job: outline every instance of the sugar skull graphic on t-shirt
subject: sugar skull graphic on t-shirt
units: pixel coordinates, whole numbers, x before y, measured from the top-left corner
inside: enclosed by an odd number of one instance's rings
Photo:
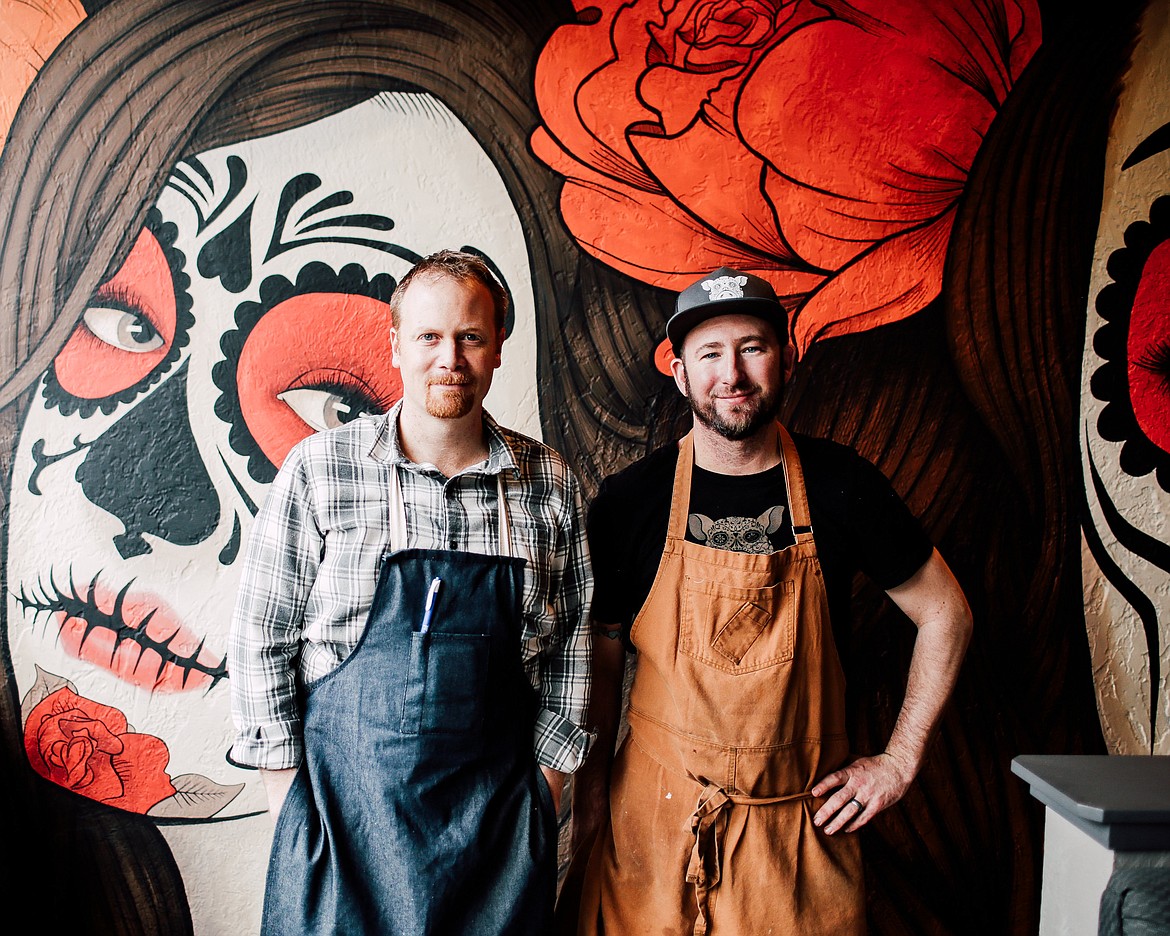
[[[777,547],[770,538],[782,528],[785,511],[784,505],[776,505],[755,518],[736,516],[713,519],[703,514],[693,513],[688,516],[688,531],[690,539],[714,548],[744,553],[765,554],[773,552]]]

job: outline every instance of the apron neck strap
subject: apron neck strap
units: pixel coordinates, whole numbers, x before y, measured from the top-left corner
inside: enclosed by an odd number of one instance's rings
[[[789,506],[789,514],[796,543],[801,543],[812,539],[812,532],[803,473],[793,440],[783,425],[777,423],[781,458]],[[687,433],[679,442],[679,453],[676,465],[667,535],[669,539],[684,539],[686,534],[694,459],[693,431]]]
[[[405,506],[400,477],[400,466],[396,464],[392,466],[389,484],[390,516],[390,552],[397,552],[407,548],[407,522]],[[504,472],[500,471],[497,475],[497,512],[500,553],[510,558],[514,555],[512,543],[510,517],[505,494]]]
[[[789,511],[795,542],[802,543],[812,539],[813,535],[802,468],[795,446],[790,434],[781,424],[777,422],[789,507]]]
[[[667,534],[668,539],[680,540],[685,539],[688,518],[693,462],[694,464],[694,444],[693,431],[687,433],[679,442],[679,452],[676,466]]]

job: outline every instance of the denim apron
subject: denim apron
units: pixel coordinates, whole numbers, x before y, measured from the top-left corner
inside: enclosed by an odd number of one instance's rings
[[[391,534],[365,631],[354,651],[336,670],[307,686],[303,694],[304,758],[276,823],[267,881],[262,928],[264,934],[378,933],[384,936],[542,934],[549,932],[556,885],[556,818],[551,796],[533,755],[533,731],[538,702],[520,659],[523,558],[513,558],[502,472],[496,488],[502,556],[406,547],[406,519],[397,466],[390,479]],[[442,580],[428,630],[421,631],[427,592],[434,578]]]

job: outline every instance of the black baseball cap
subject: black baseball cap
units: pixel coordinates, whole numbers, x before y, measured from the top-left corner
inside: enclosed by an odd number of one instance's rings
[[[680,353],[686,335],[696,326],[713,317],[732,314],[745,314],[760,318],[773,326],[781,343],[787,342],[787,312],[780,303],[771,284],[760,277],[727,267],[722,267],[704,276],[680,292],[676,301],[676,308],[666,325],[667,337],[676,356]]]

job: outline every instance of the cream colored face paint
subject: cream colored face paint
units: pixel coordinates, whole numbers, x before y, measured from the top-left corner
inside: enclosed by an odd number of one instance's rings
[[[510,291],[516,315],[486,406],[502,423],[539,435],[535,390],[535,315],[527,250],[520,221],[499,173],[464,125],[434,97],[393,92],[307,126],[200,154],[177,165],[126,264],[95,296],[76,331],[40,384],[22,426],[12,476],[8,561],[9,642],[17,684],[29,711],[52,692],[66,687],[96,728],[139,755],[153,785],[130,798],[86,777],[83,767],[62,762],[53,780],[116,806],[182,821],[239,816],[266,806],[257,776],[224,760],[233,737],[224,656],[242,557],[252,517],[288,447],[309,433],[387,408],[400,394],[401,383],[390,363],[388,293],[416,259],[442,248],[470,248],[482,254]]]
[[[1086,618],[1100,718],[1108,747],[1113,754],[1170,754],[1170,480],[1170,102],[1164,91],[1170,84],[1170,12],[1164,4],[1153,4],[1147,9],[1110,133],[1103,203],[1092,272],[1082,379],[1081,448],[1089,515],[1084,520],[1082,559]]]

